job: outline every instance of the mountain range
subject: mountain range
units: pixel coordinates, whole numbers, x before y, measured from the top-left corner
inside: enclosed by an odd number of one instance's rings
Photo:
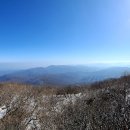
[[[130,68],[128,67],[111,67],[105,68],[101,67],[97,67],[91,66],[93,67],[87,66],[77,66],[59,65],[51,65],[53,66],[44,67],[40,67],[22,70],[13,71],[9,71],[9,73],[6,71],[0,71],[0,82],[14,82],[30,84],[37,85],[64,85],[77,84],[81,84],[92,83],[98,81],[100,81],[111,78],[117,78],[125,74],[126,73],[130,73]]]

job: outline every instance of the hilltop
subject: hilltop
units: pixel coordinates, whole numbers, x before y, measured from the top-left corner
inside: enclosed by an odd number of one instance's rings
[[[97,82],[90,85],[84,85],[76,87],[75,86],[71,87],[61,88],[51,87],[45,86],[47,87],[33,87],[29,85],[20,84],[14,83],[16,84],[12,84],[6,83],[0,84],[0,126],[1,130],[44,130],[113,130],[117,129],[120,130],[124,130],[130,129],[130,124],[129,126],[130,118],[130,114],[129,116],[130,110],[130,76],[124,76],[118,79],[111,79],[100,82]]]

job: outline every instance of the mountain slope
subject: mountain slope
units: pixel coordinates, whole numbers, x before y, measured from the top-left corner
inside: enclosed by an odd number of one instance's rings
[[[89,130],[130,130],[130,76],[125,76],[118,79],[107,80],[89,85],[82,85],[78,88],[74,86],[72,87],[62,87],[64,88],[48,87],[45,88],[41,87],[33,87],[29,85],[19,84],[14,84],[6,83],[0,84],[0,130],[44,130]]]
[[[3,82],[11,82],[26,83],[38,85],[42,85],[46,84],[53,85],[63,85],[76,84],[87,83],[91,83],[96,81],[100,81],[109,78],[116,78],[122,76],[125,72],[129,73],[130,72],[130,68],[124,67],[115,67],[103,69],[95,67],[77,66],[48,66],[50,67],[42,68],[43,67],[29,69],[25,70],[18,71],[14,73],[8,74],[5,75],[0,77],[0,81]]]

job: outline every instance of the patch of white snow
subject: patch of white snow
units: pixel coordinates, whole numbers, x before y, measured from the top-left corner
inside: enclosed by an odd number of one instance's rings
[[[2,119],[6,114],[7,110],[6,106],[2,106],[1,108],[0,106],[0,119]]]

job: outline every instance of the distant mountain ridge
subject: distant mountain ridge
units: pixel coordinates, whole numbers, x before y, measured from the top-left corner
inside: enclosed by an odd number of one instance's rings
[[[80,66],[73,66],[61,65],[57,66],[53,65],[45,68],[41,67],[33,68],[30,69],[17,71],[9,74],[6,74],[2,76],[0,76],[0,82],[14,82],[31,84],[38,85],[63,85],[76,84],[80,84],[91,83],[97,81],[99,81],[110,78],[117,78],[123,75],[125,72],[130,73],[130,68],[128,67],[120,67],[102,68],[98,67]]]

